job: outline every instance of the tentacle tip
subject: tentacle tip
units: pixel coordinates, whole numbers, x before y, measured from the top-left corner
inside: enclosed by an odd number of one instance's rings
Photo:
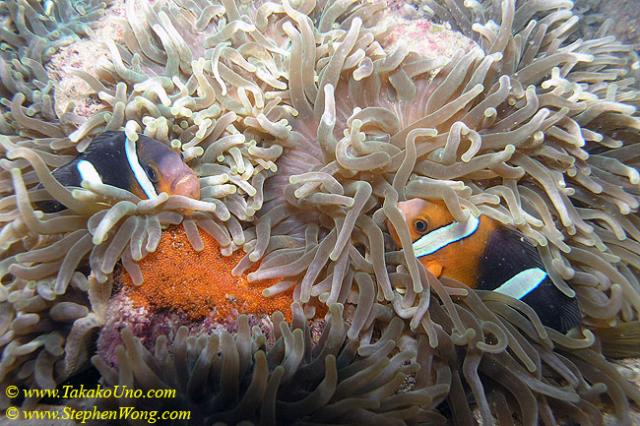
[[[357,330],[350,328],[347,333],[347,336],[348,340],[354,341],[355,340],[359,337],[358,336]]]
[[[249,260],[254,263],[260,260],[260,253],[259,253],[255,251],[249,254]]]

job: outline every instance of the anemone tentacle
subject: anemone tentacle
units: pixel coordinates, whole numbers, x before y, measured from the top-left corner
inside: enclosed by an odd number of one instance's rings
[[[380,1],[280,1],[128,0],[120,39],[103,41],[108,62],[74,73],[94,90],[101,107],[88,118],[57,107],[45,61],[77,34],[94,36],[87,26],[103,12],[99,3],[40,2],[10,1],[1,8],[0,57],[0,194],[0,348],[0,384],[23,383],[45,387],[58,384],[88,365],[91,332],[102,327],[118,263],[141,286],[145,278],[137,262],[157,249],[164,227],[182,223],[194,249],[202,248],[201,230],[217,240],[223,254],[246,253],[233,273],[243,274],[260,261],[250,279],[283,278],[266,296],[292,289],[295,308],[311,317],[310,302],[329,305],[327,335],[312,345],[300,314],[295,326],[278,325],[273,332],[281,338],[272,349],[256,343],[261,338],[246,331],[194,339],[180,330],[174,339],[156,339],[154,356],[131,332],[124,332],[118,367],[93,357],[107,384],[123,380],[143,387],[160,380],[180,389],[185,406],[197,406],[203,423],[241,420],[335,422],[349,404],[358,404],[349,421],[441,422],[448,413],[458,425],[472,422],[476,406],[484,423],[554,424],[566,418],[591,419],[603,417],[595,406],[610,399],[621,424],[631,424],[628,401],[640,402],[639,393],[601,355],[618,331],[637,323],[640,315],[640,186],[640,93],[626,74],[635,59],[633,49],[609,37],[577,39],[573,2],[561,0],[424,1],[419,11]],[[582,330],[566,336],[545,328],[531,308],[504,295],[471,291],[448,279],[437,280],[417,262],[397,202],[416,197],[443,201],[457,221],[481,213],[515,228],[536,244],[550,278],[564,294],[578,296],[584,315]],[[162,196],[145,201],[124,190],[86,181],[81,188],[64,188],[50,172],[84,150],[95,133],[122,128],[133,141],[141,132],[178,150],[200,177],[202,200]],[[201,370],[211,374],[211,399],[203,406],[192,398]],[[56,199],[68,209],[48,215],[37,210],[38,201]],[[191,384],[170,375],[179,363],[190,371]],[[386,223],[398,230],[402,247],[392,248]],[[232,399],[236,409],[222,414],[219,403]],[[435,32],[442,34],[448,49],[429,41]],[[425,43],[405,41],[414,29]],[[604,330],[597,342],[592,330]],[[126,367],[140,366],[139,375]]]

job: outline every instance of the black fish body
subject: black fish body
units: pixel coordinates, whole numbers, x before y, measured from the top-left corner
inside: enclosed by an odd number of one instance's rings
[[[486,248],[481,258],[478,274],[477,289],[496,290],[521,272],[535,270],[546,271],[536,248],[517,232],[499,225],[494,231],[487,242]],[[544,279],[538,284],[536,288],[518,299],[528,304],[537,313],[543,324],[564,333],[578,325],[581,319],[581,313],[577,299],[566,296],[553,283],[545,272]]]

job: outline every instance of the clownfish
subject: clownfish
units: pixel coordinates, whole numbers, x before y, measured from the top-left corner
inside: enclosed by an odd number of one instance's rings
[[[194,172],[183,160],[181,156],[162,143],[141,134],[135,142],[129,139],[123,131],[109,131],[96,135],[84,152],[78,155],[70,162],[54,170],[52,174],[62,185],[70,187],[80,187],[82,180],[98,180],[102,183],[130,191],[141,199],[151,199],[157,197],[159,193],[165,192],[170,195],[180,195],[196,199],[200,198],[200,186],[198,177]],[[66,209],[61,203],[54,201],[38,202],[38,207],[48,213],[60,211]]]
[[[495,291],[525,302],[536,312],[543,324],[564,333],[580,324],[581,314],[577,299],[566,296],[551,282],[536,248],[519,233],[484,215],[477,217],[470,215],[466,223],[456,222],[443,202],[414,199],[398,203],[409,229],[415,254],[422,264],[435,276],[455,279],[472,288]],[[396,244],[400,246],[399,238],[393,226],[389,225],[389,231]]]

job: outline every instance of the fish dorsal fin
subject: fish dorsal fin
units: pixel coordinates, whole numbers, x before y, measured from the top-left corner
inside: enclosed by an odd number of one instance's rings
[[[468,220],[464,222],[452,222],[451,224],[443,226],[424,235],[413,243],[414,252],[418,258],[424,256],[432,254],[451,244],[455,243],[468,237],[474,234],[480,225],[480,219],[470,213]]]
[[[158,195],[154,186],[144,169],[140,163],[136,147],[136,142],[132,141],[129,137],[125,137],[125,152],[130,167],[138,183],[149,199],[156,198]]]

